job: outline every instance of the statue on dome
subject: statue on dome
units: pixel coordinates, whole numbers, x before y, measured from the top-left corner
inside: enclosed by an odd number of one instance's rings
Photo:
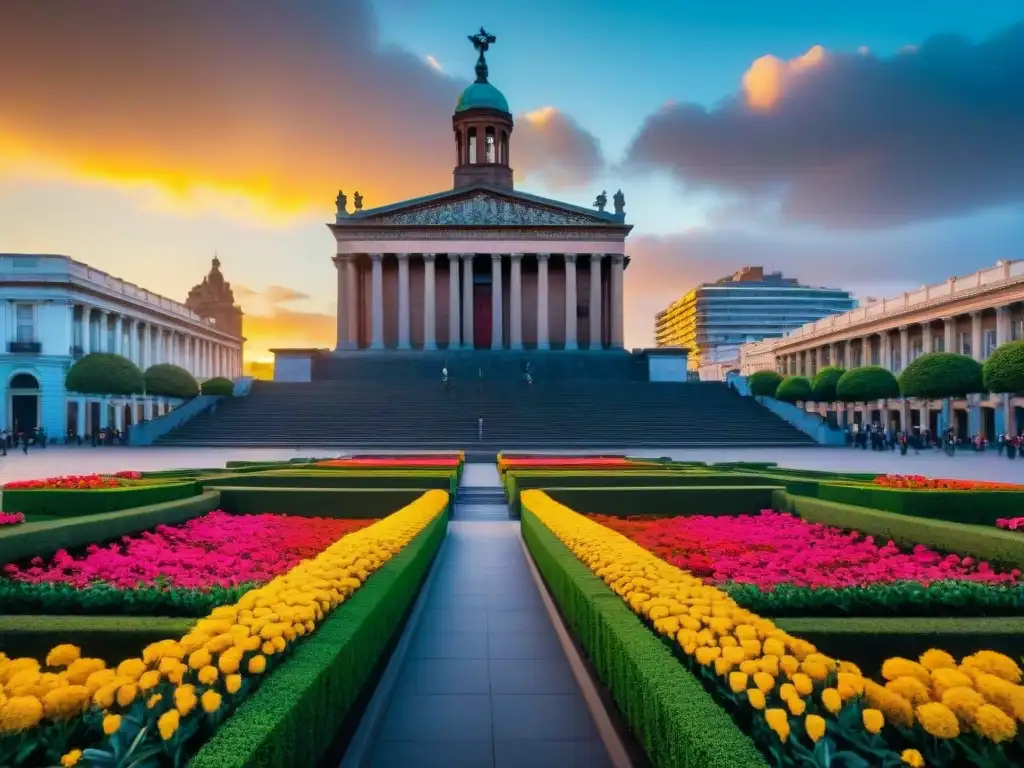
[[[594,203],[593,202],[593,207],[597,208],[599,212],[604,212],[607,205],[608,200],[606,191],[603,190],[597,197]]]
[[[625,214],[625,198],[621,189],[614,194],[613,199],[614,210],[615,214],[621,216]]]
[[[357,190],[354,195],[354,207],[355,211],[361,211],[363,208],[363,197]]]
[[[339,218],[347,215],[347,197],[343,191],[339,190],[336,200],[336,214]]]
[[[496,43],[496,36],[488,33],[482,26],[477,34],[468,36],[469,41],[473,44],[474,48],[479,52],[479,57],[476,65],[477,83],[488,83],[488,69],[485,57],[485,53],[489,50],[490,45]]]

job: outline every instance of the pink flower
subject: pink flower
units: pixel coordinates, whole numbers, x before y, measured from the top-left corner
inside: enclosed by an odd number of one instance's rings
[[[25,522],[24,514],[19,512],[9,513],[0,512],[0,525],[13,525],[20,524]]]

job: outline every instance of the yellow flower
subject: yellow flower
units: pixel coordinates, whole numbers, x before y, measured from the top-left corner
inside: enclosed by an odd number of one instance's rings
[[[260,655],[258,655],[251,658],[248,663],[248,672],[251,674],[262,674],[266,668],[266,658]]]
[[[119,706],[126,708],[132,704],[138,694],[138,686],[132,682],[121,686],[117,691],[116,700]]]
[[[198,702],[193,685],[184,685],[174,690],[173,696],[176,708],[179,713],[184,716],[189,714],[195,707]]]
[[[188,665],[194,670],[198,670],[212,663],[212,657],[209,651],[205,648],[201,648],[189,654]]]
[[[748,675],[743,672],[731,672],[728,679],[729,685],[732,692],[738,694],[742,693],[746,690],[748,681]]]
[[[73,749],[63,755],[60,760],[60,765],[64,768],[72,768],[78,764],[82,756],[82,750],[78,749]]]
[[[765,695],[762,691],[756,688],[752,688],[747,690],[748,701],[753,708],[759,710],[763,710],[766,705]]]
[[[973,688],[974,684],[971,678],[967,675],[954,668],[939,668],[933,670],[931,674],[932,678],[932,688],[936,697],[941,699],[947,690],[954,688]]]
[[[864,690],[864,680],[861,675],[845,672],[839,672],[837,675],[837,686],[842,694],[844,687],[852,691],[854,695],[862,695]],[[853,697],[844,695],[844,699]]]
[[[146,663],[141,659],[134,658],[125,660],[118,665],[117,670],[117,676],[122,677],[129,678],[133,681],[138,680],[141,675],[146,671]]]
[[[89,689],[82,685],[69,686],[52,689],[43,698],[44,713],[49,720],[60,721],[70,719],[82,713],[88,706],[90,698]]]
[[[93,703],[102,709],[108,709],[112,707],[114,703],[116,694],[121,685],[121,681],[116,680],[103,685],[94,692],[93,697]]]
[[[0,733],[14,733],[33,728],[40,722],[43,716],[43,705],[38,699],[32,696],[15,696],[7,699],[0,709]]]
[[[891,681],[901,677],[912,677],[916,678],[925,685],[929,685],[931,681],[930,673],[923,665],[908,659],[900,657],[894,657],[887,660],[883,663],[881,673],[886,680]]]
[[[244,649],[234,646],[221,653],[218,659],[218,667],[221,672],[225,674],[232,674],[238,671],[240,665],[243,657]]]
[[[821,699],[822,703],[829,712],[836,715],[842,707],[842,698],[838,691],[834,688],[825,688],[821,694]]]
[[[765,719],[769,726],[778,736],[781,742],[786,742],[790,734],[790,728],[786,711],[778,708],[773,708],[765,710]]]
[[[768,694],[774,688],[775,682],[771,675],[763,672],[758,672],[752,677],[755,684],[763,693]]]
[[[159,717],[157,724],[158,730],[161,736],[162,740],[167,741],[173,737],[177,730],[180,722],[180,715],[177,709],[171,709]]]
[[[823,682],[827,677],[829,673],[828,667],[819,659],[805,659],[801,665],[802,671],[806,674],[813,680],[819,682]]]
[[[982,694],[970,687],[954,687],[947,690],[942,695],[941,702],[951,710],[962,724],[969,726],[974,723],[976,713],[980,707],[984,706],[987,702]]]
[[[146,709],[152,709],[158,705],[163,698],[162,694],[154,693],[149,698],[146,703]]]
[[[901,696],[909,701],[915,706],[927,703],[931,700],[930,689],[917,678],[907,676],[897,678],[886,683],[886,688],[896,694]]]
[[[971,656],[964,658],[962,665],[968,667],[973,667],[1012,683],[1019,683],[1022,675],[1020,667],[1009,657],[993,651],[980,651]]]
[[[901,754],[901,760],[906,764],[912,766],[912,768],[924,768],[925,764],[924,758],[918,750],[914,749],[906,749]]]
[[[261,652],[265,655],[269,656],[273,655],[277,651],[273,643],[269,641],[264,641],[261,647]]]
[[[240,688],[243,680],[239,674],[231,674],[226,676],[224,682],[226,691],[230,694],[235,694]]]
[[[883,713],[877,709],[871,708],[865,708],[862,712],[862,720],[865,730],[872,734],[876,734],[884,728],[885,720]]]
[[[794,656],[788,655],[783,655],[779,660],[779,665],[783,672],[790,678],[799,671],[800,663]]]
[[[957,665],[955,658],[947,652],[939,649],[930,649],[922,654],[919,658],[920,664],[930,671],[947,668],[952,669],[956,669]]]
[[[945,739],[953,739],[959,736],[960,732],[959,725],[955,714],[946,706],[937,702],[930,702],[917,707],[915,714],[925,731],[936,738]]]
[[[54,647],[47,655],[45,662],[46,667],[66,667],[81,657],[81,652],[80,648],[72,644],[62,644]]]
[[[275,637],[270,641],[273,646],[275,650],[279,652],[285,650],[287,644],[284,637]]]
[[[104,717],[102,723],[102,727],[105,734],[109,736],[117,732],[120,728],[122,721],[121,715],[111,714]]]
[[[792,715],[798,717],[804,714],[806,707],[806,703],[804,699],[795,696],[787,699],[783,699]]]
[[[105,685],[111,682],[116,678],[116,670],[104,668],[94,672],[89,675],[84,683],[89,690],[94,693]],[[72,682],[69,678],[67,682]]]
[[[785,683],[780,686],[778,693],[780,697],[783,701],[787,701],[792,698],[799,698],[799,695],[795,687],[792,683]]]
[[[220,707],[222,699],[220,694],[212,690],[208,690],[201,695],[201,702],[203,710],[208,713],[216,712]]]
[[[804,722],[806,731],[810,739],[816,743],[826,733],[827,725],[825,719],[818,715],[814,714],[806,715]]]
[[[810,695],[813,691],[813,684],[810,678],[805,673],[797,673],[792,676],[791,681],[799,695],[804,696]]]
[[[205,685],[212,685],[218,678],[218,671],[216,667],[212,666],[205,666],[199,670],[198,675],[199,682]]]
[[[1016,723],[999,708],[990,704],[985,704],[976,710],[973,727],[974,732],[980,736],[998,744],[1015,738],[1017,733]]]
[[[159,671],[155,670],[149,670],[140,676],[138,684],[140,690],[147,691],[158,685],[161,679],[161,675]]]

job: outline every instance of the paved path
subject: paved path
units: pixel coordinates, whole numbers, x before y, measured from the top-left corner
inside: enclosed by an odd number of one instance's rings
[[[902,457],[895,453],[865,451],[849,448],[810,448],[781,449],[714,449],[672,450],[608,449],[610,453],[716,462],[729,461],[774,461],[781,466],[797,468],[871,472],[892,472],[940,477],[1024,483],[1024,459],[1010,461],[991,452],[981,455],[966,452],[951,458],[935,451]],[[278,460],[306,456],[331,456],[340,454],[337,449],[326,448],[318,450],[148,447],[144,448],[114,447],[59,447],[32,449],[27,456],[15,452],[0,460],[0,482],[65,474],[195,467],[223,467],[228,460]],[[474,475],[476,465],[468,465],[470,484],[485,483],[484,475]]]
[[[414,765],[418,768],[604,768],[612,765],[534,580],[520,542],[517,523],[508,521],[506,507],[495,504],[458,504],[447,537],[405,631],[342,764],[342,768],[388,768]],[[488,478],[496,484],[497,473],[493,466],[467,465],[462,481],[480,489]]]

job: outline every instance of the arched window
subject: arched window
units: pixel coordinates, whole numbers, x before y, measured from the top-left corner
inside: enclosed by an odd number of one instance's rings
[[[35,390],[39,389],[39,384],[36,378],[29,374],[22,373],[14,376],[10,382],[10,389],[22,389]]]
[[[457,162],[458,166],[464,164],[464,150],[462,140],[462,131],[456,131],[455,140],[456,140]]]
[[[499,162],[504,165],[509,165],[508,150],[508,136],[506,131],[502,131],[501,136],[500,152],[499,156],[500,158]]]
[[[477,164],[477,137],[475,128],[470,128],[468,131],[468,164]]]
[[[487,127],[485,134],[485,163],[492,164],[496,162],[496,142],[495,131],[493,127]]]

